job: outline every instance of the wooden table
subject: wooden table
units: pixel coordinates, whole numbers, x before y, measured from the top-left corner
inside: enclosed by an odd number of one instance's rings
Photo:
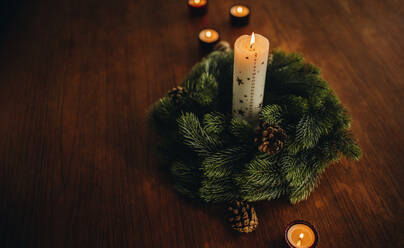
[[[0,247],[280,247],[283,242],[283,232],[287,223],[296,219],[304,219],[314,223],[320,234],[320,247],[403,247],[403,208],[404,113],[403,109],[404,85],[404,14],[402,1],[352,0],[278,0],[244,1],[253,9],[250,24],[241,28],[231,27],[228,12],[233,0],[210,0],[207,17],[191,19],[185,1],[171,0],[154,1],[110,0],[17,1],[7,0],[9,9],[2,9],[7,17],[2,19],[0,45],[0,221]],[[272,48],[303,52],[307,60],[320,66],[324,76],[353,116],[352,128],[363,149],[363,159],[358,163],[343,161],[329,168],[323,177],[320,186],[307,201],[293,206],[283,200],[256,204],[261,226],[253,233],[246,235],[234,234],[221,217],[222,207],[192,203],[178,194],[156,160],[145,122],[147,107],[180,82],[190,69],[203,55],[198,49],[197,32],[205,26],[218,28],[223,39],[233,43],[238,36],[254,31],[270,38]]]

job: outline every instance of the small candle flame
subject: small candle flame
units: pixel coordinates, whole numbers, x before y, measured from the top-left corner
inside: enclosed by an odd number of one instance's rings
[[[254,31],[251,36],[250,44],[250,48],[253,48],[253,46],[255,43],[255,36]]]
[[[236,8],[238,9],[236,10],[238,13],[242,13],[243,12],[243,8],[244,7],[240,6]]]
[[[304,236],[304,235],[302,232],[299,236],[299,239],[296,244],[297,247],[301,247],[302,240]]]
[[[212,35],[211,31],[207,31],[205,35],[206,37],[210,38]]]
[[[194,3],[199,4],[200,2],[200,0],[194,0]]]

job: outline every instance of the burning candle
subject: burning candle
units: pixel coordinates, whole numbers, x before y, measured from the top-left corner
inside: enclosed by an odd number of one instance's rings
[[[239,37],[236,41],[234,47],[234,62],[233,85],[233,116],[241,117],[253,122],[256,120],[258,113],[262,110],[265,83],[268,57],[269,47],[269,43],[268,39],[261,35],[252,33],[252,35],[244,35]]]
[[[295,221],[289,224],[285,232],[285,239],[288,245],[292,248],[313,248],[317,246],[318,240],[318,235],[314,227],[309,223],[308,222],[299,220],[300,221]]]
[[[206,14],[207,10],[207,6],[208,4],[207,0],[188,0],[188,5],[192,16],[200,16]]]
[[[216,30],[212,29],[205,29],[201,30],[198,37],[202,48],[211,48],[218,42],[220,37],[218,32]]]
[[[235,25],[244,25],[248,23],[249,22],[250,12],[250,8],[244,5],[235,5],[230,8],[230,12],[231,22]]]

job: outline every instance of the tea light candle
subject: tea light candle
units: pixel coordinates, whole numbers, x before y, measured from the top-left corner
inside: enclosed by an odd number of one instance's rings
[[[239,37],[234,44],[234,61],[233,84],[233,116],[237,116],[245,119],[251,122],[255,122],[259,113],[262,109],[268,58],[269,47],[269,43],[268,39],[261,35],[252,33],[252,35],[244,35]]]
[[[291,223],[290,223],[286,229],[285,234],[285,239],[288,245],[292,248],[313,248],[317,246],[318,240],[318,235],[314,227],[314,226],[307,222],[305,221],[299,220]]]
[[[191,15],[196,16],[200,16],[206,14],[207,10],[208,1],[206,0],[188,0],[188,4],[191,14]]]
[[[212,29],[208,28],[210,29],[205,29],[201,30],[198,37],[202,48],[211,48],[218,42],[220,37],[218,32],[216,30]]]
[[[230,12],[231,22],[235,25],[244,25],[248,23],[249,22],[250,12],[250,8],[244,5],[235,5],[230,8]]]

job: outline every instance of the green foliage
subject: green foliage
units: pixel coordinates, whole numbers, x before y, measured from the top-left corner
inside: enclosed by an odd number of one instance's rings
[[[205,158],[202,162],[202,170],[205,177],[210,178],[221,178],[226,177],[232,174],[234,169],[233,167],[242,159],[247,155],[244,147],[236,146],[237,147],[232,147],[221,150]]]
[[[169,128],[175,128],[176,126],[176,118],[178,115],[178,111],[175,105],[170,100],[168,97],[163,97],[151,107],[151,110],[149,116],[149,125],[156,131],[160,134],[165,131],[159,127],[163,126],[167,126]]]
[[[194,82],[192,85],[192,91],[190,91],[190,98],[192,99],[199,104],[203,106],[207,106],[213,104],[214,100],[217,98],[218,90],[218,84],[214,76],[206,72],[203,72],[195,84]]]
[[[175,104],[168,96],[162,98],[151,107],[149,115],[149,124],[160,136],[159,152],[170,166],[176,189],[185,196],[207,202],[223,202],[241,198],[248,201],[271,200],[286,196],[293,204],[306,199],[318,184],[322,173],[332,163],[337,163],[342,155],[349,159],[358,160],[361,154],[360,149],[349,130],[351,119],[347,111],[322,77],[318,68],[312,64],[306,63],[300,54],[287,54],[281,51],[275,51],[268,63],[264,100],[264,106],[258,118],[262,121],[278,125],[285,129],[288,136],[285,148],[277,154],[271,156],[258,152],[257,145],[254,140],[256,126],[241,118],[233,118],[231,114],[233,61],[233,53],[213,52],[194,67],[181,85],[188,90],[188,94]]]
[[[230,122],[229,127],[229,131],[231,135],[234,139],[233,143],[234,142],[241,144],[252,144],[253,140],[252,137],[255,135],[253,127],[245,120],[240,118],[232,118]]]
[[[203,123],[207,133],[214,135],[219,135],[225,130],[226,120],[226,116],[220,113],[206,113],[208,114],[204,115],[204,119]]]
[[[308,114],[307,114],[302,117],[297,126],[296,133],[296,143],[300,145],[301,147],[300,151],[301,150],[308,149],[314,147],[323,133],[321,129],[317,124],[317,122],[312,115]]]
[[[280,197],[284,194],[287,189],[287,185],[284,184],[284,180],[281,174],[281,169],[278,163],[277,158],[263,155],[259,154],[249,162],[248,162],[243,170],[236,179],[243,199],[248,201],[267,200],[275,199]]]
[[[264,121],[271,125],[274,124],[278,125],[281,124],[282,120],[282,109],[279,105],[273,104],[271,104],[264,107],[263,108],[259,116],[260,120]]]
[[[188,146],[192,150],[202,155],[209,155],[216,150],[221,147],[221,140],[208,134],[201,126],[198,118],[192,113],[185,113],[179,117],[178,122],[178,127],[179,131],[178,132],[184,144]]]

